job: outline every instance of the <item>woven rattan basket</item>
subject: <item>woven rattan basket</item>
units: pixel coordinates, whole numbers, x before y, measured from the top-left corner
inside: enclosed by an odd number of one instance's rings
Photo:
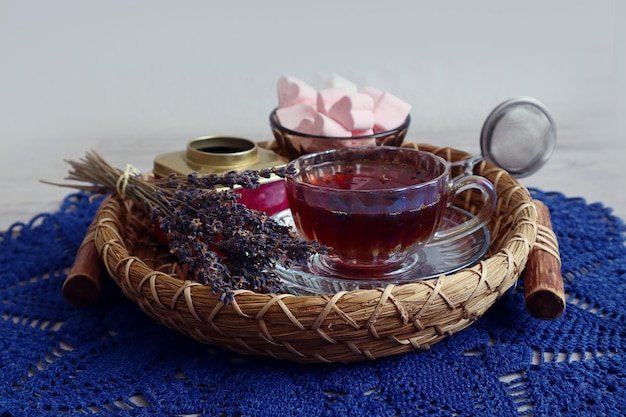
[[[379,358],[424,349],[467,327],[483,315],[501,295],[514,285],[524,268],[537,235],[537,212],[528,190],[503,170],[482,161],[474,171],[490,179],[497,189],[498,201],[495,212],[488,226],[492,240],[487,254],[476,265],[455,273],[423,281],[377,289],[352,291],[318,296],[296,296],[288,294],[260,294],[248,291],[237,292],[233,303],[225,305],[205,286],[175,277],[180,269],[166,249],[156,243],[151,224],[143,211],[130,203],[115,197],[107,199],[94,219],[96,247],[110,275],[128,297],[139,305],[144,312],[167,326],[204,343],[213,344],[242,353],[303,362],[352,362]],[[449,161],[458,161],[470,157],[467,153],[454,149],[412,144],[408,145],[437,153]],[[456,206],[474,213],[478,197],[468,190],[454,202]]]

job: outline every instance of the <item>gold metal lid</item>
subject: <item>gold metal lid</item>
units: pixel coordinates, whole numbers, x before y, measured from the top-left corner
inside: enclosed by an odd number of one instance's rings
[[[259,147],[254,141],[245,138],[229,136],[203,136],[189,142],[185,150],[160,155],[155,158],[153,170],[155,175],[163,177],[173,173],[184,175],[194,172],[201,174],[224,173],[233,170],[259,169],[282,166],[286,164],[287,160],[273,152]]]

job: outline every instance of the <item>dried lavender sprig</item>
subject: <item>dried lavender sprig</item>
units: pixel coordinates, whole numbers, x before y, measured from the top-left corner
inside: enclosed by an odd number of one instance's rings
[[[211,174],[200,176],[197,172],[193,172],[186,176],[172,174],[165,178],[152,179],[148,181],[136,172],[131,172],[112,167],[96,151],[86,152],[84,157],[77,161],[71,160],[65,160],[72,167],[65,180],[82,182],[87,184],[61,184],[45,181],[43,183],[80,190],[96,194],[116,193],[124,198],[128,198],[138,203],[146,205],[151,211],[156,208],[161,209],[164,214],[172,214],[168,208],[168,201],[173,198],[174,192],[179,183],[188,183],[194,186],[211,189],[221,186],[231,188],[238,186],[252,189],[259,186],[259,177],[268,178],[273,174],[281,177],[285,176],[286,167],[275,167],[258,170],[230,171],[223,174]]]
[[[226,302],[232,301],[233,291],[240,289],[248,289],[259,292],[276,292],[280,287],[279,277],[274,272],[277,262],[287,265],[293,261],[288,258],[292,257],[302,265],[315,252],[322,252],[326,250],[315,243],[302,241],[289,227],[280,224],[264,214],[238,203],[236,193],[196,187],[193,181],[179,183],[174,197],[170,202],[170,209],[176,214],[171,217],[160,217],[160,223],[169,240],[172,251],[182,260],[188,262],[196,280],[208,285]]]
[[[95,152],[89,152],[81,161],[68,161],[72,168],[66,179],[85,182],[90,185],[54,184],[103,194],[112,192],[143,205],[166,233],[172,251],[182,263],[187,263],[191,275],[200,282],[210,285],[214,294],[218,294],[224,302],[230,302],[236,289],[248,289],[261,292],[277,292],[280,287],[279,279],[273,270],[278,262],[288,266],[291,262],[302,266],[314,252],[325,252],[325,248],[313,242],[302,241],[289,227],[279,224],[264,214],[237,203],[238,194],[232,189],[236,186],[253,189],[259,186],[260,178],[268,178],[272,175],[285,177],[286,167],[268,168],[260,170],[232,171],[222,174],[199,175],[194,172],[186,176],[171,175],[166,178],[147,180],[131,167],[124,171],[112,167]]]
[[[171,193],[164,188],[161,193],[156,183],[147,181],[129,166],[126,171],[110,166],[97,152],[87,152],[84,157],[76,161],[72,160],[65,160],[71,167],[65,180],[81,182],[86,184],[59,184],[46,181],[41,182],[53,185],[76,189],[95,194],[104,194],[115,193],[124,198],[128,198],[135,202],[146,206],[152,209],[158,207],[162,209],[167,213],[167,201]]]

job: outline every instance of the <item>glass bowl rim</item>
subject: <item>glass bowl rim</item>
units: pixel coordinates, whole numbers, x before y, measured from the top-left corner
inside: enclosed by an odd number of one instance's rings
[[[270,114],[269,119],[271,127],[278,129],[283,132],[291,135],[322,140],[362,140],[383,137],[398,133],[410,126],[411,118],[410,113],[406,118],[402,124],[395,128],[385,131],[366,135],[354,136],[323,136],[310,134],[293,130],[286,127],[281,124],[276,113],[278,109],[277,106]]]

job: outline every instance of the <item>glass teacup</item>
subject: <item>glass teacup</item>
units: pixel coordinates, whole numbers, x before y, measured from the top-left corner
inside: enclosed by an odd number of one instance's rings
[[[329,254],[316,257],[312,269],[320,274],[361,280],[394,277],[416,266],[420,261],[420,247],[431,242],[467,236],[485,225],[495,209],[496,193],[492,184],[485,178],[472,175],[451,179],[448,161],[431,153],[414,149],[382,146],[378,147],[360,147],[335,149],[301,156],[288,163],[286,180],[288,201],[297,230],[304,239],[316,241],[330,248]],[[467,221],[444,231],[437,230],[443,218],[445,209],[457,194],[471,188],[479,190],[484,201],[478,213]]]

